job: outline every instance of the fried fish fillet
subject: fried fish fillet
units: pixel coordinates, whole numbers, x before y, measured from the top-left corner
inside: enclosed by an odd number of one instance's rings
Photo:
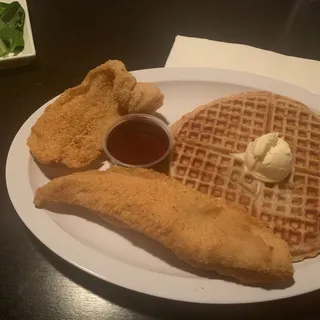
[[[113,167],[106,172],[98,171],[88,171],[57,178],[37,189],[34,199],[35,207],[44,207],[53,203],[61,203],[74,205],[86,208],[106,219],[114,225],[132,229],[145,235],[160,243],[171,250],[176,256],[197,268],[213,270],[222,275],[231,276],[244,283],[267,283],[291,278],[294,272],[287,244],[276,236],[260,221],[249,215],[244,208],[238,205],[231,205],[192,189],[169,177],[151,170],[141,169],[129,169],[118,167]]]
[[[107,127],[121,114],[143,112],[150,113],[158,109],[163,104],[163,94],[155,85],[146,83],[137,83],[135,77],[128,72],[122,62],[115,60],[110,60],[90,71],[81,84],[64,92],[58,99],[48,106],[43,114],[35,123],[28,138],[27,144],[31,153],[36,160],[42,164],[60,163],[70,168],[81,168],[87,166],[102,154],[102,145],[101,140]]]

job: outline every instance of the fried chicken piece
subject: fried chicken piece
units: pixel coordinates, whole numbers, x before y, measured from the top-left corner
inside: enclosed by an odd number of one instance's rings
[[[163,100],[160,96],[162,93],[154,89],[154,85],[150,83],[137,83],[137,84],[132,92],[130,100],[127,107],[129,113],[140,113],[146,110],[150,113],[154,112],[162,106]]]
[[[115,60],[110,60],[90,71],[81,84],[64,92],[59,98],[46,108],[45,112],[39,118],[32,128],[27,144],[31,153],[36,160],[42,164],[60,163],[70,168],[81,168],[87,166],[102,154],[102,145],[101,140],[108,126],[118,117],[122,114],[137,112],[143,112],[148,113],[153,112],[163,104],[163,94],[154,84],[137,83],[135,78],[128,72],[122,62]]]
[[[90,210],[113,224],[134,230],[143,234],[160,243],[171,250],[176,256],[197,268],[213,270],[222,275],[234,277],[244,283],[267,283],[291,278],[294,272],[287,244],[276,236],[260,221],[249,215],[242,206],[228,204],[218,199],[201,193],[180,183],[172,178],[150,170],[113,167],[106,172],[98,171],[88,171],[57,178],[37,190],[34,199],[35,207],[45,207],[50,204],[59,203],[76,205]]]

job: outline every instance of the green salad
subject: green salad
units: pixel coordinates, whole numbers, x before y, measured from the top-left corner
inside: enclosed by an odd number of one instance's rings
[[[10,3],[6,3],[0,2],[0,57],[4,56],[10,53],[16,53],[22,50],[24,47],[23,29],[25,20],[25,11],[17,1]]]

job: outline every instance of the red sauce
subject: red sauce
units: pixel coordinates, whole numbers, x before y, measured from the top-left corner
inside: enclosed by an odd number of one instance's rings
[[[153,162],[161,158],[166,152],[169,146],[169,139],[164,129],[154,123],[137,119],[124,122],[115,127],[109,134],[106,143],[107,149],[114,158],[126,164],[133,165],[145,165]]]

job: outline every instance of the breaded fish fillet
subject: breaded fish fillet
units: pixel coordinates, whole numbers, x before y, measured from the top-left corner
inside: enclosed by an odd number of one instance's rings
[[[118,167],[113,167],[106,172],[98,171],[89,171],[56,178],[36,191],[34,202],[37,207],[45,207],[49,204],[60,203],[75,205],[91,210],[116,225],[132,229],[145,235],[160,243],[171,250],[176,256],[195,267],[208,270],[213,270],[222,275],[234,277],[244,283],[264,283],[291,278],[294,272],[287,244],[277,237],[258,220],[250,216],[242,206],[228,204],[183,185],[174,179],[153,171],[144,169],[129,169]]]
[[[135,78],[128,72],[122,62],[115,60],[110,60],[90,71],[81,84],[64,92],[58,99],[48,106],[43,114],[33,126],[27,144],[31,153],[40,164],[61,163],[70,168],[81,168],[87,166],[101,155],[102,149],[101,140],[106,129],[119,115],[136,112],[153,112],[163,104],[163,94],[154,84],[137,83]]]

